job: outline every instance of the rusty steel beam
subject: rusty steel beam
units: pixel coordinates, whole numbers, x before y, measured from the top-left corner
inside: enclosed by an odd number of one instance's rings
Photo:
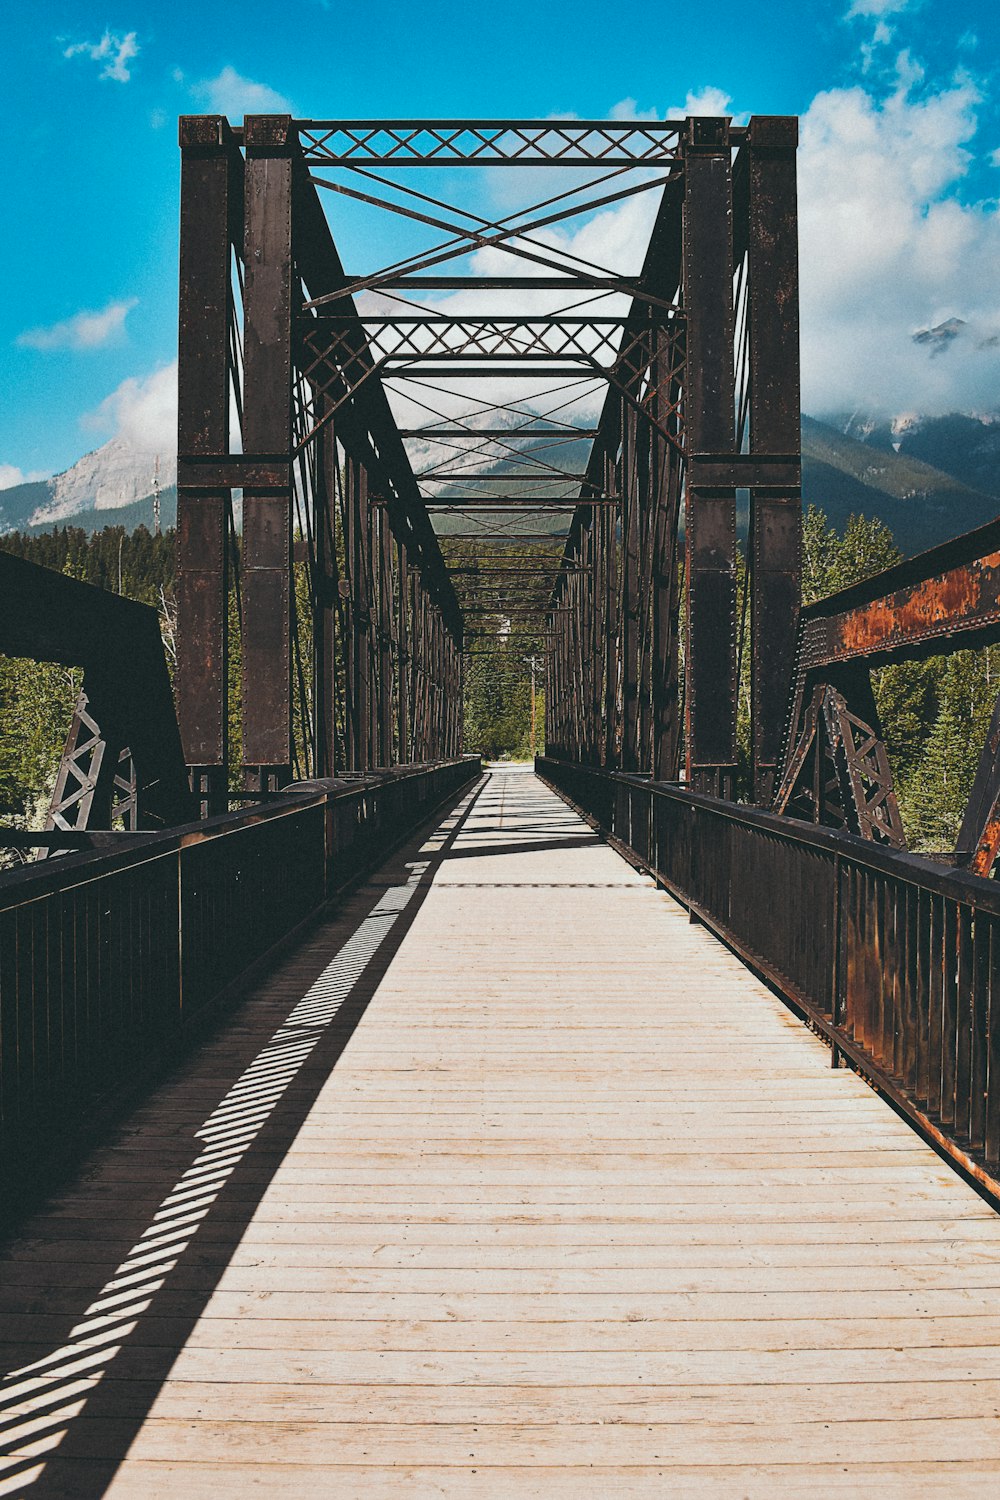
[[[913,660],[992,643],[1000,638],[1000,519],[918,555],[864,581],[803,609],[799,669],[807,673],[830,664],[864,659],[871,668],[902,660]]]
[[[180,118],[181,178],[178,375],[177,578],[177,647],[176,698],[181,737],[192,780],[207,814],[227,809],[228,714],[227,710],[230,475],[224,468],[229,464],[230,361],[229,352],[232,311],[232,250],[242,245],[243,164],[228,125],[222,116]]]
[[[745,145],[747,188],[747,264],[749,308],[750,456],[756,482],[750,486],[750,530],[752,793],[754,800],[765,805],[772,795],[789,689],[794,669],[801,591],[802,515],[800,477],[799,303],[796,156],[798,125],[794,117],[752,117]]]
[[[245,138],[244,447],[249,455],[268,455],[291,463],[291,417],[293,279],[292,198],[294,135],[289,117],[260,115],[245,119]],[[276,790],[291,777],[291,640],[290,635],[291,491],[245,489],[243,517],[243,760],[247,790]]]
[[[787,786],[808,714],[807,703],[819,683],[867,680],[869,669],[896,662],[949,654],[958,649],[981,647],[1000,640],[1000,523],[999,519],[898,564],[869,579],[808,606],[802,612],[799,637],[798,665],[786,723],[783,783]],[[994,723],[988,735],[959,836],[955,859],[980,874],[989,874],[1000,847],[1000,825],[996,818],[996,790],[1000,782],[996,752],[997,728]],[[850,690],[847,701],[855,708],[856,691]]]
[[[733,206],[730,122],[726,117],[689,119],[684,148],[683,281],[687,328],[684,416],[688,453],[728,456],[736,453],[734,405]],[[688,479],[685,529],[688,621],[686,660],[686,773],[690,786],[723,797],[733,796],[736,762],[736,493],[701,485],[693,460]]]

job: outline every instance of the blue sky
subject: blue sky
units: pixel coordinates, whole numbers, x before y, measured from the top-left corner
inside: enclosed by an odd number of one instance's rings
[[[5,397],[0,414],[0,484],[60,470],[118,432],[157,444],[170,439],[176,330],[178,114],[217,110],[233,114],[289,107],[298,116],[587,116],[654,112],[660,118],[687,108],[801,115],[804,398],[809,409],[1000,410],[1000,19],[987,0],[844,0],[841,4],[790,3],[671,7],[664,3],[541,0],[478,8],[468,3],[341,3],[337,0],[154,5],[115,0],[100,8],[83,4],[7,7],[3,28],[7,229],[3,242],[5,296],[0,329]],[[949,317],[962,317],[965,330],[941,356],[912,343],[912,333]],[[362,245],[362,222],[338,205],[338,234],[350,253]]]

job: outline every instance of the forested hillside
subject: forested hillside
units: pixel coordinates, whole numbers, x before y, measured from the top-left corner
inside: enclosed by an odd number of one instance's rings
[[[913,848],[942,851],[952,847],[1000,683],[1000,646],[938,660],[887,667],[873,676],[908,838]],[[511,620],[496,605],[497,594],[479,570],[483,545],[441,539],[450,567],[462,569],[465,595],[476,609],[467,622],[471,652],[466,663],[466,747],[490,757],[527,758],[531,744],[531,658],[537,661],[536,717],[538,749],[545,743],[541,616]],[[0,817],[36,821],[44,813],[79,685],[77,672],[57,665],[0,659]],[[11,534],[0,538],[0,548],[152,605],[159,609],[169,658],[172,654],[174,619],[174,537],[114,527],[90,536],[78,527],[37,535]],[[805,518],[804,593],[811,601],[887,567],[901,555],[890,530],[879,520],[851,517],[842,531],[831,525],[825,513],[811,506]],[[560,554],[558,541],[522,543],[520,549],[554,559]],[[745,746],[749,732],[747,694],[740,690],[740,737]],[[233,618],[233,671],[238,671],[238,634]],[[234,752],[238,752],[238,724],[233,720]]]

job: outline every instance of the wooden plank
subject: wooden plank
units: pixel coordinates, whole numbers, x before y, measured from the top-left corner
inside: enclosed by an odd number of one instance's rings
[[[280,967],[192,1062],[157,1092],[0,1259],[0,1322],[17,1375],[7,1387],[6,1473],[46,1465],[46,1494],[220,1498],[257,1486],[272,1494],[577,1496],[603,1493],[775,1496],[996,1492],[1000,1469],[1000,1220],[848,1069],[830,1070],[828,1050],[702,928],[598,841],[530,775],[514,769],[492,777],[465,821],[452,814],[420,851],[405,851]],[[416,889],[399,942],[391,913]]]

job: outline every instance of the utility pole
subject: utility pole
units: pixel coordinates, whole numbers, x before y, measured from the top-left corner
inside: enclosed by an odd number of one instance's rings
[[[534,760],[536,752],[536,670],[538,661],[534,654],[530,657],[522,659],[529,665],[531,670],[531,720],[530,741],[532,761]]]
[[[153,516],[154,536],[159,536],[161,532],[160,489],[159,471],[160,467],[159,454],[156,457],[153,480]]]

